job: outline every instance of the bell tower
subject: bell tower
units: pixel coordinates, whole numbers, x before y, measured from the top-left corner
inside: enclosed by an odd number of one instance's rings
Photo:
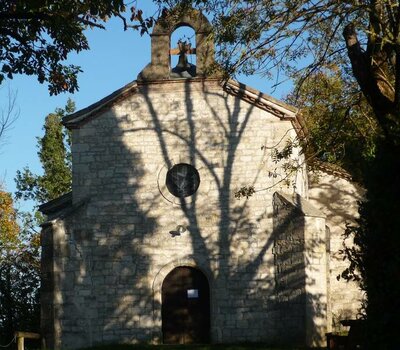
[[[182,10],[175,9],[170,11],[160,18],[155,25],[151,37],[151,63],[146,66],[138,76],[137,81],[146,81],[163,80],[185,78],[204,78],[211,75],[210,70],[214,63],[214,44],[212,38],[212,28],[206,17],[199,11],[194,9]],[[179,27],[187,26],[193,29],[195,33],[196,43],[195,48],[185,41],[178,41],[178,48],[171,48],[171,34]],[[179,55],[179,61],[177,67],[171,68],[171,55]],[[191,64],[186,60],[189,54],[196,54],[196,66]]]

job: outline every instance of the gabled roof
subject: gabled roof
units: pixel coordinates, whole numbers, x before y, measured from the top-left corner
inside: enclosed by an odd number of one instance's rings
[[[86,204],[90,201],[89,197],[84,198],[77,202],[73,204],[73,196],[72,191],[61,196],[39,206],[39,211],[46,215],[46,221],[41,224],[42,228],[50,224],[56,220],[62,219],[67,217]]]
[[[305,216],[311,217],[315,217],[326,218],[326,215],[316,208],[308,201],[297,193],[294,193],[291,195],[281,192],[275,192],[274,195],[278,197],[283,202],[292,206],[300,213]]]
[[[61,196],[43,204],[38,207],[39,211],[46,215],[50,215],[58,212],[72,205],[72,191]]]
[[[233,80],[223,81],[216,79],[203,79],[195,78],[189,80],[194,82],[205,81],[213,81],[219,83],[222,89],[228,93],[269,112],[280,119],[285,119],[296,120],[298,112],[297,108],[289,105],[257,90],[249,87],[244,84],[237,82]],[[185,82],[190,79],[177,79],[175,80],[165,80],[154,82],[146,82],[146,83],[134,81],[117,90],[95,103],[85,108],[63,118],[63,124],[68,128],[77,128],[90,119],[95,117],[106,108],[110,108],[113,104],[137,92],[140,86],[154,84],[160,84],[170,82]]]

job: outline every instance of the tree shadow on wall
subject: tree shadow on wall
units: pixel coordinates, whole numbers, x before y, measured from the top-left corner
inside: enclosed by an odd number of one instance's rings
[[[324,211],[327,217],[327,224],[329,228],[330,258],[330,302],[332,306],[332,323],[333,331],[340,332],[347,330],[340,324],[340,320],[361,318],[362,312],[362,305],[364,298],[363,294],[358,283],[353,281],[347,281],[342,278],[338,278],[349,265],[349,261],[344,258],[343,250],[345,247],[350,248],[353,244],[353,239],[349,238],[345,239],[344,234],[348,224],[355,225],[355,220],[358,216],[358,205],[364,195],[364,190],[355,183],[329,174],[327,178],[320,176],[314,177],[310,183],[310,201],[317,207]]]
[[[163,261],[173,267],[187,262],[204,271],[210,280],[212,304],[211,319],[211,330],[213,342],[263,341],[271,343],[292,343],[304,344],[305,336],[300,330],[299,321],[294,325],[292,320],[282,318],[283,310],[302,298],[302,304],[317,305],[321,296],[308,294],[303,291],[293,300],[282,301],[277,299],[278,289],[274,265],[276,257],[272,249],[281,229],[273,226],[272,192],[237,202],[233,194],[240,186],[259,182],[270,185],[271,180],[265,179],[261,162],[266,158],[259,148],[268,137],[273,137],[273,131],[263,129],[260,113],[255,106],[244,102],[239,98],[226,94],[221,87],[187,81],[176,87],[173,94],[148,85],[141,86],[138,98],[132,102],[133,108],[140,117],[143,127],[121,128],[128,134],[151,140],[157,137],[158,150],[149,156],[155,167],[169,167],[180,162],[189,162],[200,171],[202,181],[199,190],[192,197],[170,201],[161,194],[152,211],[169,215],[160,220],[161,225],[155,228],[164,241],[160,249],[166,248],[167,256]],[[168,237],[167,232],[178,224],[187,227],[188,231],[185,237]],[[326,309],[317,307],[307,312],[313,312],[316,318],[325,316]],[[286,336],[287,329],[293,326],[297,334],[291,338]],[[305,284],[305,277],[299,274],[299,281],[291,280],[290,284]],[[296,317],[306,323],[305,314],[298,312]],[[285,288],[296,290],[295,285],[289,285]],[[271,128],[278,128],[277,124],[271,124]],[[159,316],[160,312],[156,309],[155,314]],[[289,223],[281,222],[283,227]],[[162,303],[159,299],[157,307]]]
[[[316,285],[318,281],[308,280],[301,270],[308,262],[300,259],[301,239],[286,252],[274,250],[291,234],[304,224],[304,219],[287,215],[278,220],[274,217],[273,194],[271,190],[242,201],[234,199],[234,191],[242,186],[256,183],[263,187],[271,185],[271,180],[264,173],[266,157],[259,147],[270,139],[277,139],[281,122],[270,115],[267,124],[263,118],[266,114],[253,105],[226,93],[217,83],[186,80],[171,86],[152,84],[138,86],[138,90],[81,126],[74,141],[74,201],[89,199],[66,219],[65,251],[56,259],[62,271],[60,285],[63,298],[58,307],[60,323],[63,333],[62,346],[66,348],[90,346],[99,343],[130,343],[162,340],[161,293],[163,279],[174,267],[187,265],[198,268],[208,277],[211,295],[211,338],[213,342],[254,342],[304,344],[307,336],[304,331],[307,321],[324,317],[323,296],[303,289],[304,284]],[[199,190],[190,197],[173,199],[165,190],[165,178],[161,175],[173,165],[182,162],[191,164],[199,170],[201,178]],[[182,235],[169,235],[180,224],[187,229]],[[286,266],[278,272],[277,266]]]
[[[113,343],[135,343],[151,339],[154,333],[153,310],[155,306],[147,276],[151,275],[152,258],[146,248],[153,237],[156,221],[148,212],[156,198],[139,198],[138,191],[145,172],[143,161],[145,154],[132,150],[122,138],[123,134],[118,127],[118,117],[111,111],[90,122],[89,129],[84,141],[88,147],[85,151],[74,155],[75,176],[74,181],[79,185],[74,188],[74,194],[89,201],[66,218],[66,233],[63,243],[65,247],[59,261],[62,271],[60,285],[63,299],[58,306],[58,315],[63,336],[61,344],[62,348],[88,347],[96,344]],[[86,167],[84,172],[80,172],[81,166]]]
[[[276,284],[275,288],[277,301],[281,322],[279,323],[280,331],[285,334],[288,344],[304,344],[305,339],[307,345],[316,346],[324,344],[328,318],[328,303],[329,253],[326,241],[326,233],[323,216],[318,217],[316,213],[311,213],[307,203],[297,194],[289,197],[274,193],[274,247]]]

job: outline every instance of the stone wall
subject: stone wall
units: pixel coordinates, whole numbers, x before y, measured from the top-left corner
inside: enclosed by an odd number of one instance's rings
[[[62,270],[57,272],[62,301],[60,346],[65,349],[107,342],[161,342],[161,287],[164,276],[176,266],[196,266],[208,277],[211,293],[211,337],[213,342],[262,341],[272,343],[282,342],[287,334],[282,334],[277,324],[274,290],[273,219],[272,190],[292,191],[282,180],[285,175],[271,159],[271,146],[284,147],[287,139],[296,137],[291,123],[227,93],[214,81],[181,81],[139,86],[138,91],[115,104],[73,131],[73,202],[89,201],[64,220],[66,231],[64,242],[68,248],[62,260]],[[191,163],[200,173],[201,182],[198,193],[182,201],[170,196],[165,187],[165,173],[174,163]],[[264,190],[247,199],[234,199],[234,191],[249,184]],[[306,178],[288,178],[288,184],[297,183],[297,189],[303,189]],[[184,226],[187,230],[178,237],[170,234],[178,225]],[[276,176],[266,176],[266,169],[278,168]]]
[[[287,340],[289,344],[304,345],[306,334],[306,307],[305,261],[304,252],[305,248],[304,233],[304,215],[294,206],[288,203],[277,194],[274,201],[275,206],[274,221],[274,245],[273,252],[275,256],[275,267],[277,308],[281,322],[279,322],[280,332],[287,333]]]
[[[48,224],[42,227],[41,236],[41,287],[40,291],[41,303],[41,332],[45,334],[46,342],[46,347],[55,348],[55,335],[56,337],[54,326],[55,322],[54,307],[54,262],[53,264],[54,256],[54,246],[52,224]]]
[[[362,199],[363,191],[359,186],[342,176],[334,175],[323,172],[313,173],[310,177],[309,199],[311,203],[322,211],[326,216],[326,222],[327,228],[330,234],[330,259],[329,263],[330,269],[330,285],[329,302],[331,314],[329,327],[330,325],[333,331],[338,331],[342,330],[339,320],[346,319],[356,318],[359,312],[361,306],[362,294],[357,284],[353,282],[347,282],[342,279],[338,280],[337,278],[344,270],[348,266],[348,262],[343,259],[343,255],[339,253],[343,247],[344,239],[343,234],[347,224],[353,224],[356,217],[358,217],[358,202]],[[347,240],[346,245],[351,246],[352,240]]]
[[[327,272],[327,258],[325,224],[325,215],[315,208],[307,201],[298,194],[275,193],[274,198],[274,246],[273,251],[275,259],[276,293],[277,310],[279,317],[277,324],[279,328],[279,334],[285,334],[286,344],[302,346],[306,345],[312,347],[326,345],[325,334],[327,330]]]
[[[62,320],[64,316],[63,314],[64,308],[65,292],[64,284],[69,284],[73,281],[72,276],[68,274],[68,270],[64,263],[66,258],[69,256],[67,238],[65,232],[64,222],[60,220],[46,222],[42,227],[41,238],[41,288],[40,292],[41,302],[41,331],[44,336],[46,347],[52,349],[57,349],[61,348],[61,339],[63,328]]]

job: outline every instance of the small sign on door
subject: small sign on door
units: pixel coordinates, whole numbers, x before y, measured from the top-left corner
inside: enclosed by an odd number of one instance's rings
[[[199,298],[199,293],[198,289],[188,289],[187,292],[187,298],[190,299]]]

